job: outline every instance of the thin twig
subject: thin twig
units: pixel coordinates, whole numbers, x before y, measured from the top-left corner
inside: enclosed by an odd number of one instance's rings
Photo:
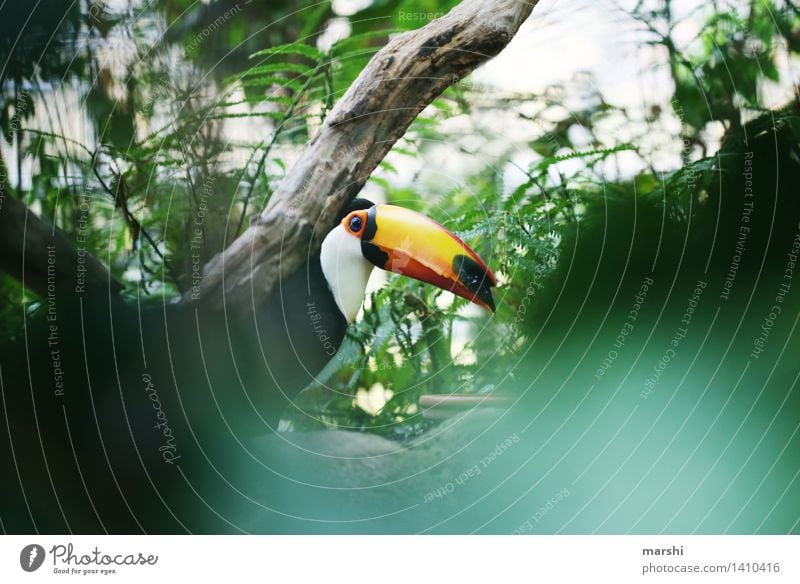
[[[234,237],[238,237],[241,233],[246,215],[248,206],[260,176],[263,171],[268,155],[288,122],[292,117],[296,108],[312,82],[324,64],[319,64],[308,76],[306,80],[289,107],[285,115],[276,129],[269,143],[266,147],[257,167],[249,189],[245,197],[241,214],[237,226]],[[259,148],[266,142],[262,141]]]

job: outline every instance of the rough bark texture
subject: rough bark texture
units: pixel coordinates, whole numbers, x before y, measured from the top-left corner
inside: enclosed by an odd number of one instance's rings
[[[508,43],[532,11],[537,0],[465,0],[448,14],[420,29],[400,35],[378,52],[333,110],[302,156],[276,191],[264,212],[231,246],[207,264],[200,292],[200,302],[219,308],[226,304],[228,311],[238,312],[260,306],[280,281],[290,275],[318,250],[322,239],[338,213],[360,190],[376,167],[421,111],[449,86],[501,51]]]
[[[65,292],[80,294],[116,294],[122,286],[113,279],[104,265],[89,253],[74,246],[63,232],[49,222],[34,215],[21,200],[9,196],[0,183],[0,271],[4,271],[41,296],[46,297],[51,294]]]

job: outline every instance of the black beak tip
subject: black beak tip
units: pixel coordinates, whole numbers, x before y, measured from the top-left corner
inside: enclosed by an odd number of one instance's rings
[[[496,307],[491,289],[492,285],[487,276],[484,278],[477,287],[470,287],[470,290],[475,294],[475,298],[480,301],[483,305],[493,313],[496,313]]]
[[[488,288],[487,299],[483,301],[485,302],[487,306],[491,311],[492,313],[496,313],[496,307],[490,288],[489,290]]]
[[[496,307],[491,290],[493,283],[488,273],[476,262],[470,257],[463,255],[458,255],[454,260],[454,270],[463,286],[467,288],[474,296],[478,300],[484,304],[492,313],[496,313]]]

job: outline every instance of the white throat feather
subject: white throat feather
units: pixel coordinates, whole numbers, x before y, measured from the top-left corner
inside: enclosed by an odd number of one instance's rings
[[[361,248],[361,239],[347,232],[341,224],[328,233],[322,244],[320,259],[323,273],[337,305],[349,324],[354,321],[362,305],[368,281],[374,266],[364,258]]]

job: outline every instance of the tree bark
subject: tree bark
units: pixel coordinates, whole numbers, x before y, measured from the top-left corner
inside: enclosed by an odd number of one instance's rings
[[[49,222],[36,216],[17,198],[9,196],[2,183],[0,186],[0,265],[0,271],[4,271],[44,298],[57,293],[83,294],[87,295],[116,293],[121,290],[121,285],[113,279],[104,265],[87,251],[75,247],[62,231]]]
[[[396,37],[377,53],[332,111],[301,157],[273,195],[266,209],[240,237],[207,264],[199,290],[187,294],[183,301],[197,301],[216,308],[226,306],[229,312],[238,313],[261,305],[281,280],[289,276],[315,254],[336,216],[361,189],[373,171],[417,116],[448,87],[500,52],[509,42],[529,15],[538,0],[465,0],[448,14],[419,29]]]

